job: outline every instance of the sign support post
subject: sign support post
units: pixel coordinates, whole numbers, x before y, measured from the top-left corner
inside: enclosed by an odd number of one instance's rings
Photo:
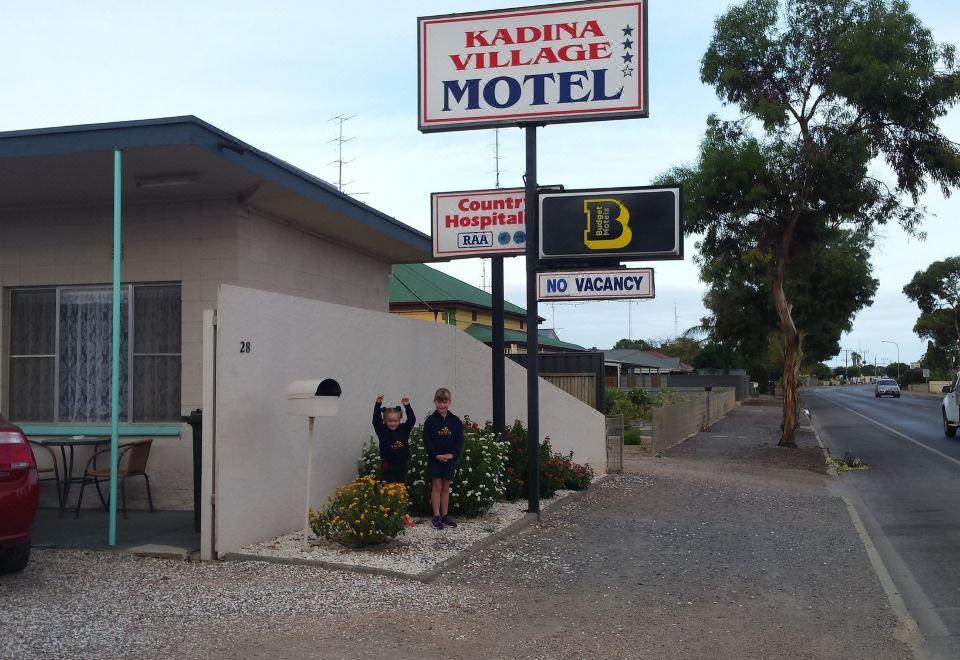
[[[525,196],[527,239],[526,247],[527,341],[527,400],[528,434],[528,472],[526,484],[528,492],[528,512],[540,515],[539,487],[539,355],[537,275],[539,236],[536,142],[536,125],[524,125],[526,153]]]
[[[491,263],[492,287],[491,291],[492,301],[492,367],[491,371],[493,396],[492,407],[494,432],[502,437],[505,431],[505,385],[504,344],[504,261],[502,256],[492,256]]]

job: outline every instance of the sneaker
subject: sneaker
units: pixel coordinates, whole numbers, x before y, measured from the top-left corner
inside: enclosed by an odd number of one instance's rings
[[[439,529],[443,529],[444,523],[442,516],[434,516],[432,519],[432,524],[434,528]]]
[[[442,517],[442,522],[445,527],[456,528],[458,523],[448,515]]]

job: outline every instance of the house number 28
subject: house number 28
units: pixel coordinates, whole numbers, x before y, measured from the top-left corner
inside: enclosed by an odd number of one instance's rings
[[[251,341],[240,341],[240,353],[251,353]]]

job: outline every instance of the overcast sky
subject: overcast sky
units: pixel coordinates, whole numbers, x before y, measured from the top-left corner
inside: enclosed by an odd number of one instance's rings
[[[495,136],[491,129],[423,135],[417,131],[416,17],[544,3],[475,0],[404,2],[374,0],[360,3],[227,1],[145,3],[95,0],[80,2],[38,0],[6,4],[0,27],[0,87],[3,91],[0,131],[192,114],[273,155],[337,184],[336,116],[353,116],[343,124],[343,176],[348,194],[426,233],[430,233],[430,192],[490,188],[496,183]],[[651,0],[649,4],[649,119],[550,125],[538,131],[538,180],[578,188],[645,185],[672,166],[694,161],[708,112],[734,116],[699,79],[699,62],[711,36],[715,17],[731,4],[720,0]],[[919,311],[900,291],[913,274],[934,261],[957,255],[959,202],[933,191],[923,200],[929,209],[926,243],[908,238],[894,225],[883,229],[872,257],[880,287],[873,306],[860,313],[841,345],[884,363],[898,358],[908,362],[919,359],[926,347],[911,331]],[[685,261],[630,264],[655,267],[655,301],[540,304],[540,313],[565,341],[608,349],[619,337],[666,339],[696,324],[706,312],[693,258],[694,240],[687,238]],[[915,0],[909,4],[939,41],[960,44],[960,15],[953,0]],[[500,182],[503,187],[523,186],[523,131],[513,128],[499,131]],[[490,282],[481,259],[453,261],[437,267],[477,286]],[[525,307],[523,258],[506,259],[507,300]],[[942,124],[949,137],[960,140],[960,112],[954,110]]]

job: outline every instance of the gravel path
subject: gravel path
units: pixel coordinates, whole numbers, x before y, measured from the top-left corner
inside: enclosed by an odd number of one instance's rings
[[[816,460],[774,448],[780,416],[775,408],[743,406],[719,423],[661,457],[626,464],[640,471],[615,477],[556,507],[537,525],[477,553],[432,584],[263,562],[195,564],[63,551],[39,551],[25,574],[0,580],[0,657],[163,657],[500,658],[911,658],[909,647],[894,638],[895,621],[842,502],[828,495]]]

